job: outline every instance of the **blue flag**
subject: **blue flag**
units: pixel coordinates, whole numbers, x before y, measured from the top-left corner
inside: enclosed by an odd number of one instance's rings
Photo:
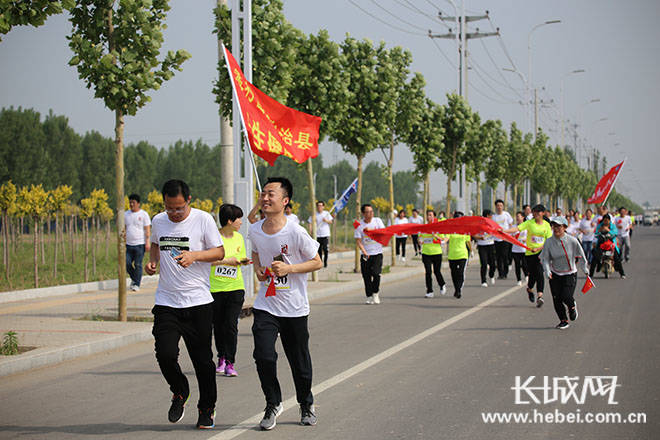
[[[337,213],[343,209],[347,205],[351,195],[356,192],[357,192],[357,188],[358,178],[355,179],[348,188],[344,191],[339,199],[335,203],[333,208],[335,211]]]

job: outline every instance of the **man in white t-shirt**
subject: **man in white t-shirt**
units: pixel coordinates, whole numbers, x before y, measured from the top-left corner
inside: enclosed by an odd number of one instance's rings
[[[412,209],[412,216],[408,218],[409,223],[418,224],[423,224],[424,220],[419,214],[418,209]],[[421,247],[419,243],[418,234],[411,234],[412,241],[414,249],[415,255],[416,256],[420,255]]]
[[[126,263],[127,271],[132,281],[130,287],[132,291],[139,291],[142,275],[142,264],[144,253],[150,251],[150,232],[151,222],[148,214],[140,208],[140,196],[132,193],[129,197],[129,210],[125,211],[124,217],[125,221],[126,241]]]
[[[494,238],[496,262],[498,274],[498,279],[507,279],[510,261],[511,244],[497,237]],[[506,211],[504,211],[504,204],[503,200],[499,199],[495,201],[495,212],[492,216],[492,220],[505,230],[509,229],[514,225],[514,221],[511,215]]]
[[[285,215],[289,221],[298,225],[300,224],[300,221],[298,217],[292,210],[292,204],[288,203],[285,208]]]
[[[155,339],[156,360],[174,396],[168,414],[169,421],[175,423],[183,418],[185,405],[190,395],[189,383],[178,362],[179,340],[183,338],[196,373],[199,391],[197,428],[208,429],[214,427],[215,405],[217,398],[215,367],[211,345],[212,337],[213,298],[210,292],[209,275],[212,261],[223,260],[225,254],[222,239],[212,215],[190,206],[190,190],[187,184],[180,180],[168,180],[162,188],[165,211],[154,216],[151,238],[150,257],[144,271],[153,276],[160,264],[160,275],[153,309],[154,321],[152,333]]]
[[[582,235],[582,239],[581,243],[585,256],[587,264],[591,264],[592,255],[593,243],[595,236],[595,226],[596,228],[595,218],[593,215],[593,211],[588,207],[585,212],[584,216],[579,223],[578,230]]]
[[[619,209],[619,216],[614,218],[615,223],[619,233],[618,242],[622,258],[628,263],[630,256],[630,233],[632,226],[632,222],[627,210],[624,206]]]
[[[283,410],[281,389],[277,377],[277,355],[275,347],[278,333],[291,368],[301,415],[300,424],[305,425],[316,425],[316,419],[312,390],[312,367],[309,345],[308,316],[310,311],[307,293],[307,273],[320,269],[322,264],[318,251],[319,244],[300,226],[288,220],[284,213],[285,207],[290,201],[293,189],[289,180],[283,177],[271,177],[267,181],[260,196],[260,200],[265,219],[252,224],[249,229],[249,239],[252,245],[252,258],[257,279],[262,282],[253,307],[253,319],[254,356],[261,385],[266,401],[266,409],[260,424],[261,429],[269,430],[275,427],[277,417]]]
[[[325,201],[317,201],[316,206],[317,212],[315,213],[315,217],[317,228],[317,240],[319,243],[319,254],[322,258],[324,267],[327,267],[328,251],[329,238],[331,234],[330,227],[333,221],[333,216],[327,211],[325,211]],[[311,234],[311,227],[312,217],[310,216],[308,219]]]
[[[365,292],[367,299],[365,304],[380,304],[379,291],[383,257],[382,252],[382,245],[365,234],[365,230],[380,229],[385,227],[381,219],[374,216],[373,207],[369,204],[364,204],[360,207],[363,218],[360,222],[354,233],[354,237],[361,253],[361,271],[365,287]]]

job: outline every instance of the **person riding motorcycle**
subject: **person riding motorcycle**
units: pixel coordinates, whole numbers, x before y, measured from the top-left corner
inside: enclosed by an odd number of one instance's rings
[[[593,258],[590,269],[590,275],[592,277],[597,268],[599,271],[603,261],[603,256],[605,252],[611,251],[614,262],[614,268],[624,280],[626,277],[621,260],[621,256],[616,246],[616,230],[612,227],[610,215],[605,215],[598,227],[595,237],[596,244],[593,250]]]

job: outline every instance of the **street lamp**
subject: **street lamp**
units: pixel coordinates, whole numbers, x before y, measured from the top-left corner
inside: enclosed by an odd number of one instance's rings
[[[528,59],[527,92],[528,102],[531,101],[531,88],[533,87],[532,80],[532,73],[531,50],[531,38],[534,31],[540,27],[548,25],[561,23],[561,20],[550,20],[536,25],[532,28],[528,34],[528,43],[527,47],[528,51]]]
[[[581,106],[578,118],[578,123],[581,127],[583,123],[584,110],[587,106],[591,104],[601,102],[600,98],[596,98],[588,101]],[[577,148],[577,144],[575,154],[576,154],[576,158],[578,161],[578,165],[580,165],[580,162],[578,153]]]
[[[563,75],[560,81],[560,85],[561,107],[561,147],[564,148],[564,117],[565,119],[564,112],[565,103],[564,94],[564,81],[567,76],[574,74],[583,73],[586,71],[583,69],[577,69],[569,72]]]

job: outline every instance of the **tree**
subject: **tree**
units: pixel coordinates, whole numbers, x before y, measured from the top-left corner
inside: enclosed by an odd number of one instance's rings
[[[63,211],[65,206],[69,203],[69,199],[73,192],[71,187],[67,185],[61,185],[50,192],[50,197],[55,218],[56,227],[55,228],[56,234],[54,242],[54,279],[57,279],[58,249],[58,245],[61,241],[63,247],[62,233],[61,230],[61,225],[59,221],[60,215]]]
[[[506,132],[503,128],[500,120],[496,120],[489,128],[491,131],[491,148],[486,167],[485,173],[486,181],[494,191],[497,186],[504,178],[508,164],[507,146],[508,142]]]
[[[17,196],[16,187],[11,181],[3,183],[0,187],[0,211],[2,215],[2,225],[3,247],[3,263],[5,267],[5,275],[8,283],[11,288],[10,275],[9,239],[9,210],[15,205]]]
[[[159,89],[163,82],[172,78],[175,70],[181,70],[182,63],[191,56],[185,50],[169,51],[162,61],[158,60],[163,40],[164,19],[169,7],[167,0],[122,0],[118,5],[112,0],[102,3],[92,0],[77,0],[71,11],[72,34],[68,38],[74,55],[68,63],[77,67],[80,78],[84,80],[88,88],[94,88],[96,98],[103,99],[105,106],[115,112],[116,180],[116,197],[119,298],[119,320],[126,321],[126,285],[122,282],[126,277],[124,217],[123,212],[124,186],[124,158],[123,153],[124,115],[133,115],[150,100],[149,91]]]
[[[24,207],[26,214],[32,218],[33,222],[33,252],[34,274],[34,287],[39,288],[38,263],[38,239],[40,218],[44,215],[48,193],[43,189],[42,185],[31,185],[29,191],[27,187],[22,187],[18,195],[19,202]]]
[[[48,0],[26,0],[21,1],[2,1],[0,8],[0,34],[3,35],[8,33],[14,26],[27,25],[37,27],[43,25],[46,20],[49,16],[61,13],[65,9],[69,9],[73,6],[74,0],[64,0],[60,1]]]
[[[80,201],[80,217],[83,221],[84,253],[84,282],[88,282],[89,278],[89,220],[93,217],[95,208],[96,202],[93,198],[90,197],[84,198]],[[118,284],[121,285],[123,284],[120,279]]]
[[[457,170],[460,165],[466,162],[466,142],[472,134],[472,130],[479,127],[474,125],[472,115],[472,111],[468,104],[463,97],[455,94],[448,94],[442,121],[445,132],[445,144],[446,148],[442,150],[440,157],[440,168],[444,171],[447,176],[447,189],[446,212],[450,214],[451,192],[451,182],[455,179]]]
[[[467,141],[467,156],[466,177],[468,181],[473,181],[476,183],[477,203],[476,209],[477,215],[480,215],[483,209],[481,185],[481,173],[486,172],[488,167],[489,159],[500,134],[497,121],[492,120],[488,120],[480,126]]]

